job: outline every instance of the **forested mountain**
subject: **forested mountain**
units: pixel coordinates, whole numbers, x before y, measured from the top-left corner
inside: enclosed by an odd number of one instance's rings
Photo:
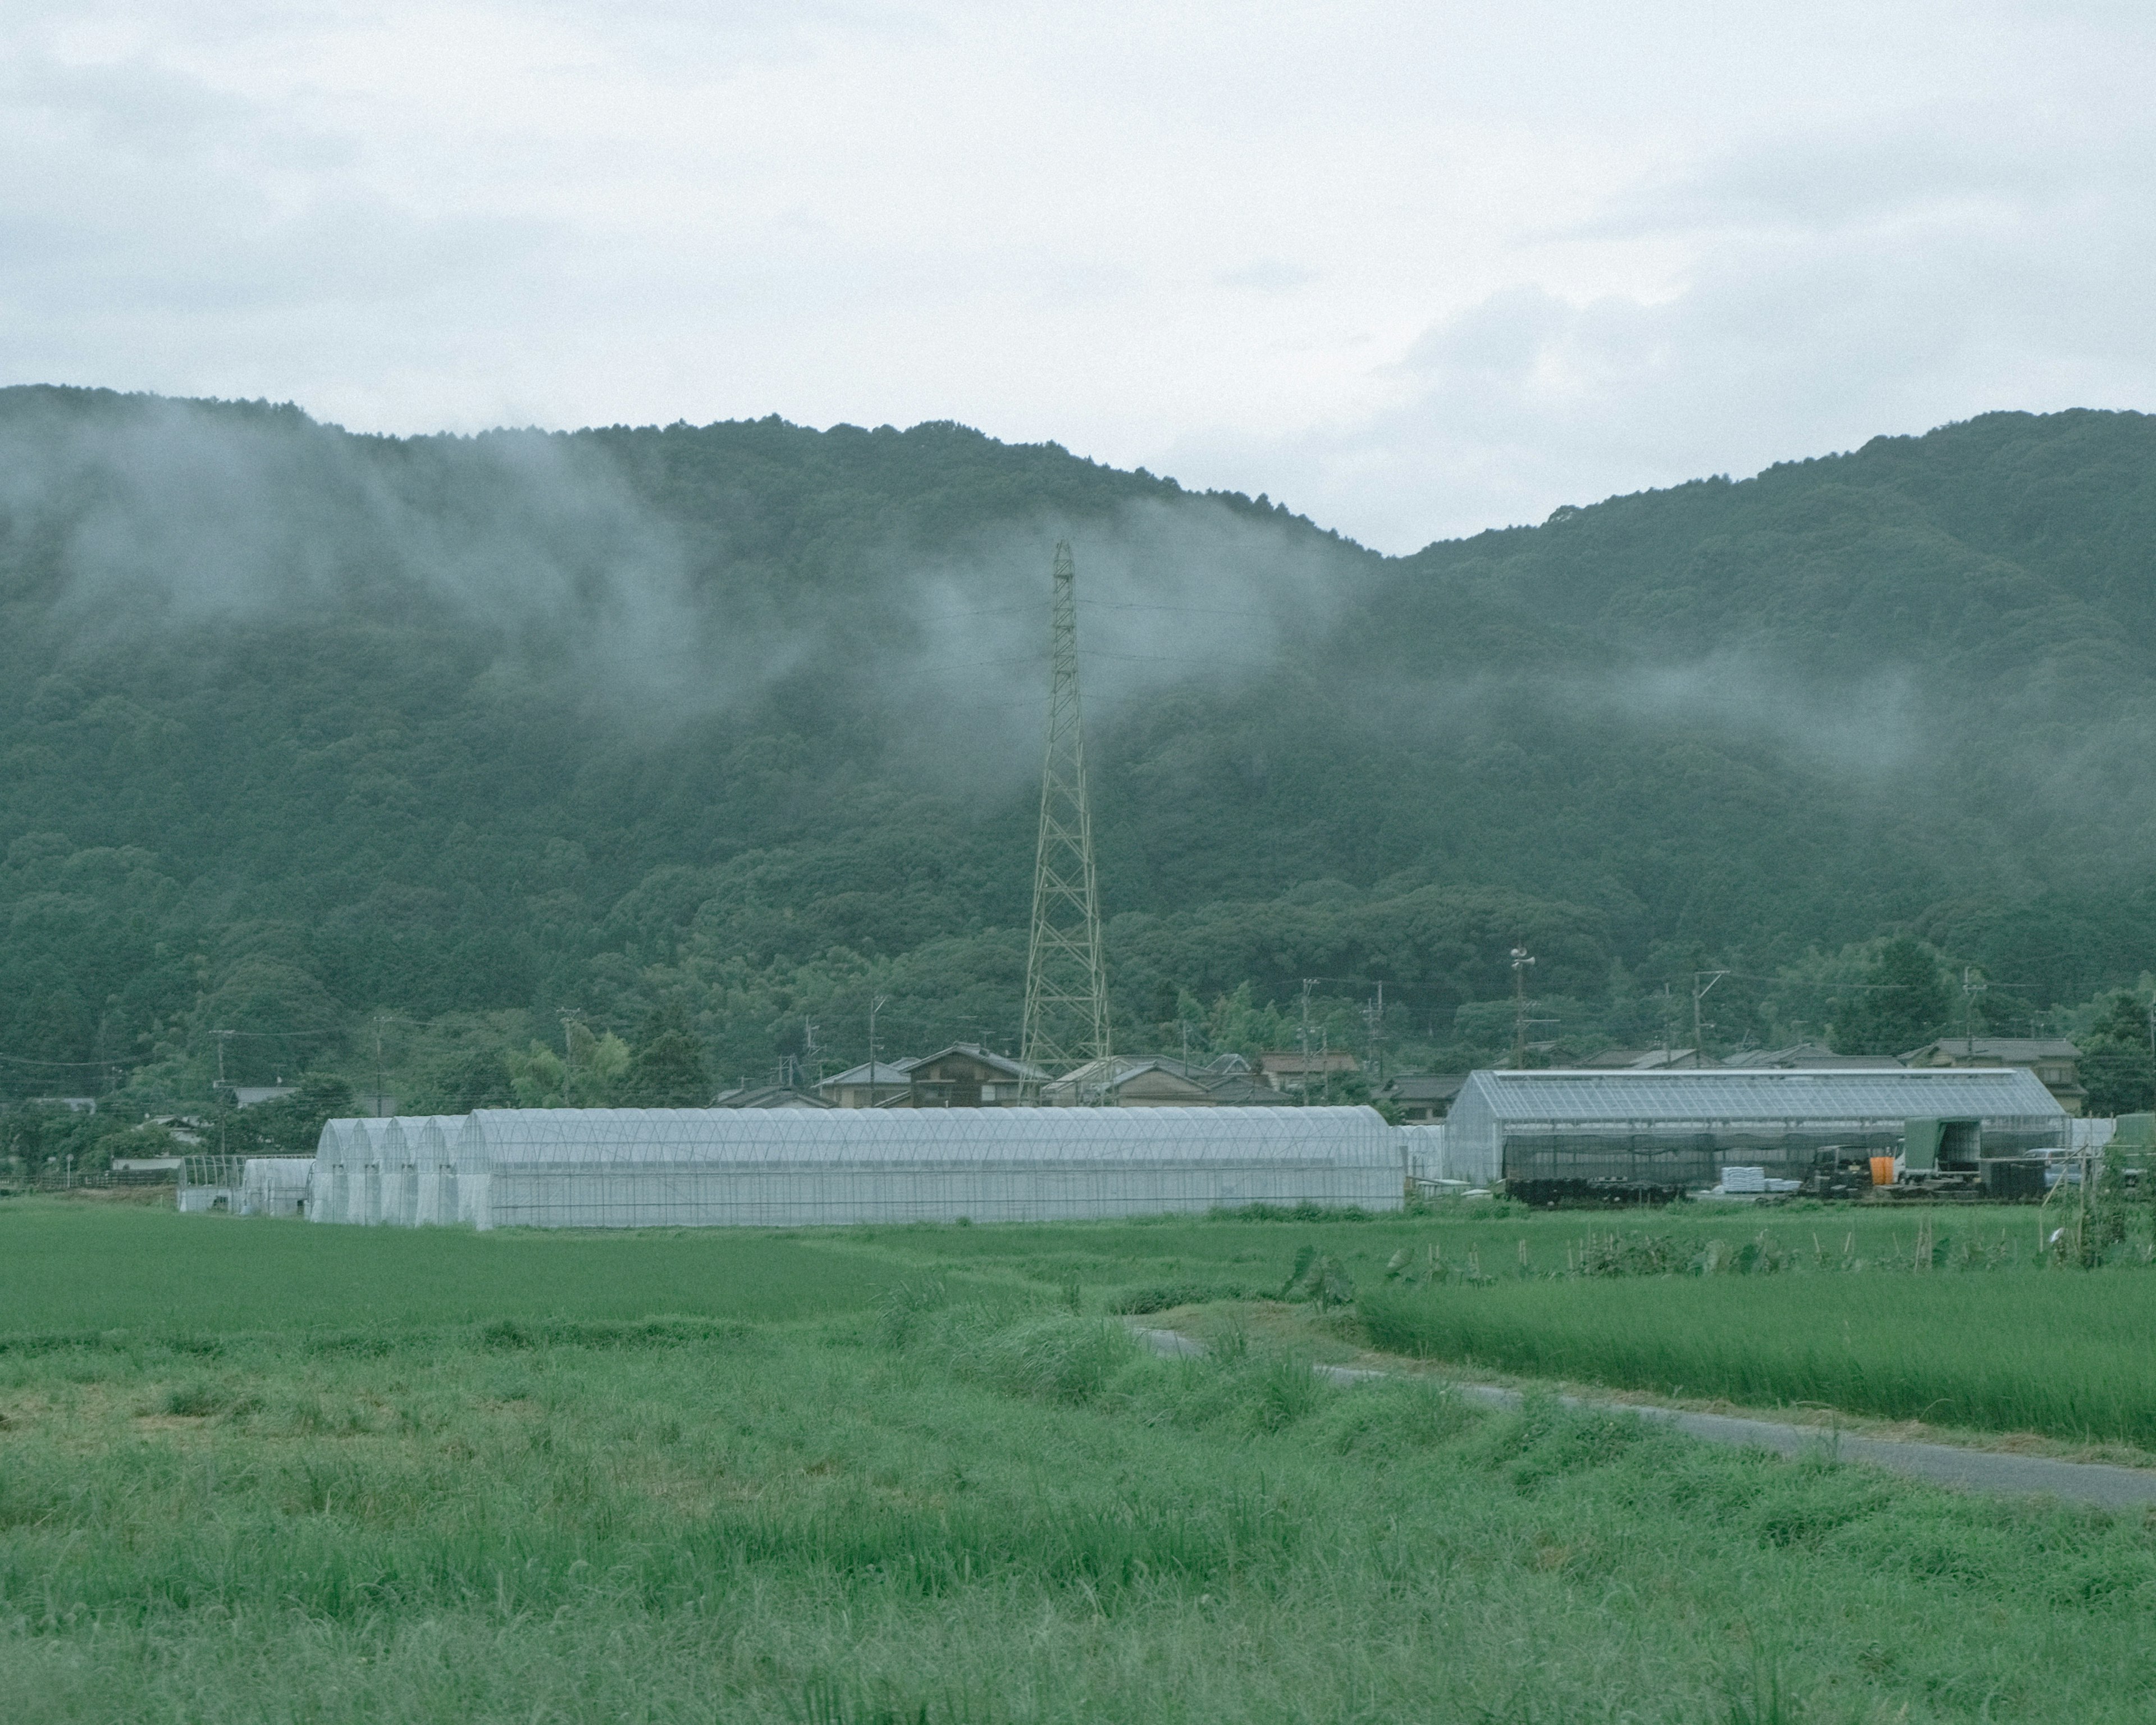
[[[1721,1042],[1824,1029],[1874,942],[1913,934],[1942,965],[1982,967],[1989,1022],[2017,1027],[2156,968],[2156,869],[2149,862],[2156,420],[2125,413],[1999,414],[1835,456],[1560,511],[1548,521],[1384,559],[1276,507],[933,424],[904,432],[754,423],[398,439],[349,435],[285,408],[23,388],[0,393],[0,1078],[12,1096],[127,1089],[139,1106],[203,1095],[222,1050],[229,1081],[374,1070],[376,1034],[406,1101],[444,1106],[560,1085],[530,1047],[580,1010],[589,1083],[624,1085],[628,1047],[684,1026],[716,1078],[760,1079],[809,1034],[831,1060],[860,1059],[872,994],[885,1050],[1015,1037],[1045,670],[1047,568],[1057,536],[1075,543],[1097,827],[1122,1045],[1255,1045],[1276,1039],[1306,977],[1332,1038],[1363,1034],[1356,1006],[1383,980],[1394,1057],[1465,1057],[1511,1033],[1509,949],[1533,949],[1540,1035],[1650,1038],[1689,1024],[1691,973],[1728,968],[1712,1016]]]

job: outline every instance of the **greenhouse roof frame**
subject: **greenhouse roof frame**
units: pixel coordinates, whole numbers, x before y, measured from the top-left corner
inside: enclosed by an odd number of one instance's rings
[[[1992,1120],[2048,1121],[2066,1117],[2056,1101],[2033,1073],[2020,1068],[1881,1068],[1707,1069],[1672,1070],[1482,1070],[1471,1074],[1451,1112],[1486,1112],[1502,1126],[1709,1126],[1743,1122],[1842,1122],[1964,1117]]]
[[[1330,1159],[1396,1166],[1400,1152],[1393,1129],[1370,1107],[1251,1107],[791,1111],[687,1110],[482,1110],[467,1117],[455,1137],[459,1159],[477,1164],[736,1163],[811,1164],[912,1164],[1121,1163]]]

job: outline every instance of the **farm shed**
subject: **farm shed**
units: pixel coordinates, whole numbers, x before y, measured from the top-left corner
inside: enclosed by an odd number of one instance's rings
[[[2032,1073],[2022,1069],[1706,1069],[1692,1070],[1486,1070],[1472,1073],[1446,1120],[1445,1158],[1452,1175],[1486,1183],[1502,1178],[1522,1195],[1551,1196],[1600,1189],[1685,1189],[1715,1184],[1725,1164],[1762,1165],[1771,1176],[1803,1178],[1826,1149],[1896,1154],[1913,1122],[1934,1124],[1933,1142],[1950,1146],[1950,1160],[1999,1157],[2067,1142],[2068,1122],[2056,1100]]]
[[[484,1110],[455,1121],[381,1122],[380,1154],[437,1133],[449,1163],[413,1214],[495,1226],[614,1227],[736,1224],[788,1225],[927,1220],[1046,1220],[1197,1211],[1257,1204],[1400,1208],[1404,1188],[1399,1136],[1370,1108],[1210,1108],[753,1111],[725,1110]],[[336,1154],[332,1131],[325,1128],[325,1153]]]
[[[314,1158],[249,1158],[242,1163],[238,1207],[240,1214],[299,1217],[306,1214],[316,1164]]]

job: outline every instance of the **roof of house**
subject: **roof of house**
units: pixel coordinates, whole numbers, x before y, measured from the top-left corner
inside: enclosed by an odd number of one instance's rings
[[[818,1087],[820,1091],[841,1086],[902,1085],[907,1082],[911,1070],[917,1062],[911,1060],[901,1060],[895,1062],[876,1061],[872,1079],[869,1064],[865,1063],[820,1081]]]
[[[1207,1092],[1222,1104],[1231,1106],[1277,1106],[1282,1093],[1246,1076],[1228,1075],[1200,1081]]]
[[[1904,1063],[1936,1052],[1964,1058],[1987,1058],[2010,1062],[2048,1059],[2078,1059],[2081,1051],[2071,1040],[2057,1038],[1969,1037],[1951,1036],[1937,1040],[1900,1056]]]
[[[1388,1081],[1379,1093],[1388,1097],[1404,1101],[1443,1101],[1455,1096],[1470,1076],[1465,1071],[1431,1074],[1398,1074]]]
[[[1109,1056],[1087,1063],[1043,1086],[1044,1093],[1062,1091],[1076,1086],[1096,1085],[1117,1089],[1146,1074],[1157,1071],[1170,1078],[1202,1090],[1209,1088],[1204,1081],[1187,1070],[1180,1061],[1162,1057]],[[1268,1100],[1276,1101],[1277,1093],[1266,1091]]]
[[[713,1100],[715,1108],[762,1110],[797,1108],[822,1110],[833,1106],[829,1101],[809,1091],[789,1086],[769,1086],[738,1088],[723,1092]]]
[[[1698,1056],[1691,1047],[1656,1048],[1645,1050],[1630,1048],[1604,1050],[1578,1062],[1579,1070],[1673,1070],[1710,1063],[1712,1058]]]
[[[1050,1076],[1043,1070],[977,1045],[961,1043],[951,1045],[932,1054],[905,1062],[909,1078],[914,1070],[956,1054],[970,1057],[1014,1078],[1044,1080]]]
[[[1270,1050],[1260,1055],[1260,1069],[1269,1072],[1294,1073],[1307,1070],[1312,1071],[1358,1070],[1358,1064],[1352,1052],[1345,1050]]]
[[[1726,1057],[1721,1064],[1728,1068],[1805,1068],[1815,1070],[1877,1068],[1895,1068],[1903,1064],[1900,1059],[1888,1055],[1838,1055],[1822,1044],[1802,1043],[1779,1049],[1745,1050]]]

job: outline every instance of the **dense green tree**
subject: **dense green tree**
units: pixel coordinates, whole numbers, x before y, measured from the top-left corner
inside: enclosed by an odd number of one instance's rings
[[[1836,1052],[1853,1055],[1902,1054],[1938,1036],[1948,1027],[1952,999],[1936,954],[1914,937],[1902,937],[1887,942],[1863,976],[1861,987],[1835,1006],[1831,1044]]]
[[[619,1089],[621,1100],[630,1106],[650,1107],[701,1106],[708,1103],[713,1092],[701,1045],[696,1035],[685,1004],[676,998],[657,1004],[647,1017]]]
[[[2087,1094],[2083,1110],[2091,1116],[2107,1117],[2156,1110],[2156,1053],[2152,1053],[2148,1009],[2145,1003],[2131,993],[2115,993],[2093,1034],[2082,1040],[2078,1070]]]
[[[29,1105],[18,1105],[0,1114],[0,1151],[22,1174],[34,1178],[44,1170],[49,1158],[46,1110]]]
[[[228,1154],[304,1156],[314,1154],[326,1121],[352,1115],[356,1106],[353,1088],[346,1080],[332,1074],[317,1072],[304,1076],[290,1094],[229,1114],[223,1124],[223,1142]]]

